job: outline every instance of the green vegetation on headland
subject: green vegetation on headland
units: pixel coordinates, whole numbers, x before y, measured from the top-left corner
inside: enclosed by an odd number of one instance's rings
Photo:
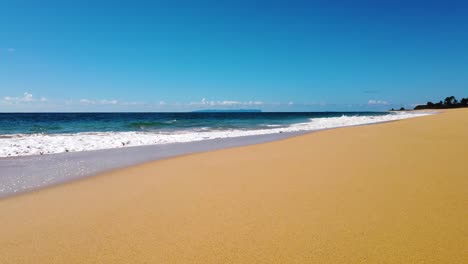
[[[457,108],[468,107],[468,98],[462,98],[459,102],[454,96],[450,96],[450,97],[445,98],[445,100],[437,103],[427,102],[427,104],[425,105],[419,105],[414,108],[414,110],[435,109],[442,109]]]

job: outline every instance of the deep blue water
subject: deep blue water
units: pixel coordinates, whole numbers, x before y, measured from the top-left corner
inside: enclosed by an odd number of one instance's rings
[[[245,112],[226,112],[224,113],[0,113],[0,134],[31,134],[40,133],[47,134],[70,133],[89,132],[152,131],[170,132],[176,130],[212,130],[235,129],[260,129],[274,126],[287,126],[296,123],[306,122],[311,118],[350,116],[375,116],[389,114],[385,112],[276,112],[257,112],[253,113]]]

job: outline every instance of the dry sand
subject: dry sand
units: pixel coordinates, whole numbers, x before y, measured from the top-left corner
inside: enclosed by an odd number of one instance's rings
[[[460,109],[437,115],[376,125],[345,128],[319,132],[276,142],[185,156],[146,164],[0,201],[0,263],[468,263],[468,110]]]

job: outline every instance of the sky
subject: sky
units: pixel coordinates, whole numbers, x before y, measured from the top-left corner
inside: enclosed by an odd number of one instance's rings
[[[293,1],[137,1],[10,1],[0,0],[0,112],[135,111],[188,111],[202,109],[261,109],[265,111],[378,111],[396,107],[410,108],[417,104],[441,100],[447,96],[468,97],[468,1]]]

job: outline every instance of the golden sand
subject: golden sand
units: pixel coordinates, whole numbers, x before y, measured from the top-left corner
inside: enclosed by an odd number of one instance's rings
[[[0,200],[0,263],[468,263],[468,110],[462,109],[431,116],[388,123],[323,131],[276,142],[197,154],[149,163],[16,197]]]

